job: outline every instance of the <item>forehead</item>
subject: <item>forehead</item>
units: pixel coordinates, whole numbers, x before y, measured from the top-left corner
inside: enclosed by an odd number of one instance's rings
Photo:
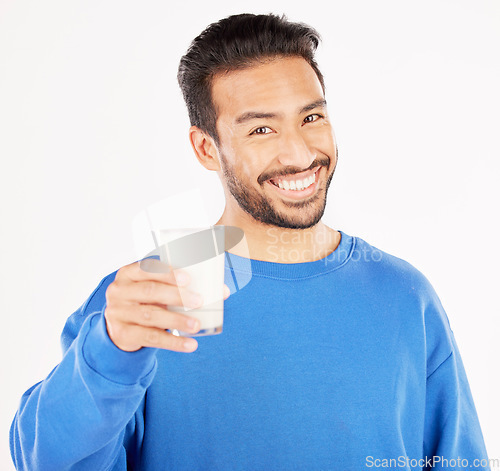
[[[323,93],[320,82],[315,72],[305,59],[298,57],[272,59],[243,69],[216,75],[212,82],[212,97],[217,110],[218,120],[229,121],[244,112],[249,111],[279,111],[284,112],[296,110],[298,106],[323,98]]]

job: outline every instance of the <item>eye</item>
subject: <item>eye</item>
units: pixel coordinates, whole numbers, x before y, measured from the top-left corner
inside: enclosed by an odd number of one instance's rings
[[[303,123],[309,123],[319,120],[317,119],[323,118],[323,116],[319,114],[312,114],[304,118],[304,119]]]
[[[268,134],[273,131],[269,128],[270,127],[264,126],[257,128],[249,134],[252,135],[253,135],[260,134],[258,135]]]

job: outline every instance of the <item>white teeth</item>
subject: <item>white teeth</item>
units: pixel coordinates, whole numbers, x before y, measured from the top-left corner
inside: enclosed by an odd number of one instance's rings
[[[292,181],[288,182],[289,181],[283,181],[279,180],[278,183],[279,188],[287,190],[302,190],[308,187],[314,183],[315,179],[315,173],[308,178],[303,180]]]

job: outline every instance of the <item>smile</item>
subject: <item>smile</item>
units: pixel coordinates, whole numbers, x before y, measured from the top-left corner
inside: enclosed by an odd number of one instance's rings
[[[290,190],[301,190],[306,188],[313,184],[315,180],[315,175],[313,174],[308,178],[301,180],[294,180],[288,181],[279,179],[277,183],[274,181],[270,181],[281,189]]]
[[[309,196],[314,193],[318,185],[318,178],[320,167],[315,168],[317,169],[288,177],[280,177],[268,180],[267,182],[281,194],[290,198],[295,199],[303,198]]]

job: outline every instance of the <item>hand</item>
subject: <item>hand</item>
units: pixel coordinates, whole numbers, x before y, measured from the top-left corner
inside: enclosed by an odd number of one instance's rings
[[[184,306],[182,300],[186,300],[186,307],[196,308],[202,305],[202,300],[193,299],[196,294],[186,288],[190,281],[187,273],[179,269],[165,273],[166,265],[154,259],[147,259],[147,265],[153,271],[146,271],[141,268],[141,261],[122,267],[117,273],[115,279],[108,287],[106,291],[107,306],[104,313],[108,335],[115,345],[122,350],[130,352],[138,350],[143,347],[152,347],[181,352],[191,352],[197,349],[198,343],[194,338],[175,336],[165,329],[175,329],[194,334],[200,330],[200,324],[198,320],[187,315],[167,310],[169,305]],[[229,297],[230,292],[228,287],[224,285],[224,300]],[[186,280],[181,280],[179,276],[182,272],[186,276]]]

